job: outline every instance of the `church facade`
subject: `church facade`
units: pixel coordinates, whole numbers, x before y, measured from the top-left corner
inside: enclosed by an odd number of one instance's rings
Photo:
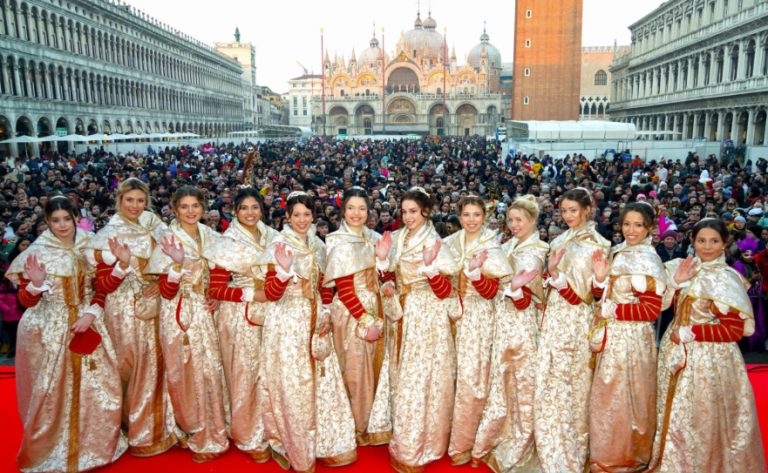
[[[418,12],[412,29],[401,34],[392,57],[386,53],[375,34],[366,49],[359,54],[353,50],[349,60],[337,57],[331,59],[326,51],[324,59],[321,92],[311,99],[313,131],[319,134],[335,135],[412,134],[428,135],[494,135],[497,126],[504,123],[504,111],[509,109],[510,96],[502,94],[499,84],[502,67],[500,52],[490,42],[488,34],[483,30],[479,43],[470,50],[465,64],[459,64],[454,50],[448,51],[445,38],[437,29],[437,23],[430,13],[423,22]]]

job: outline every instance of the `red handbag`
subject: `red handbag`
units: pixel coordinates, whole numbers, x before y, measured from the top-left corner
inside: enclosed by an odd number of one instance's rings
[[[70,351],[82,355],[88,355],[92,354],[102,341],[102,336],[91,327],[83,332],[75,334],[70,341],[69,346]]]

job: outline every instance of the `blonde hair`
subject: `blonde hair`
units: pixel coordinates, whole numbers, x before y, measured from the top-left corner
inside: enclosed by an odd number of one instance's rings
[[[523,211],[529,218],[531,220],[535,222],[539,218],[540,209],[536,197],[530,194],[516,198],[514,202],[508,208],[507,213],[508,215],[510,211],[515,209]]]
[[[119,212],[120,205],[123,195],[132,190],[140,190],[145,194],[146,200],[146,210],[153,210],[150,196],[149,187],[146,183],[135,177],[131,177],[121,182],[117,187],[116,200],[116,208]]]

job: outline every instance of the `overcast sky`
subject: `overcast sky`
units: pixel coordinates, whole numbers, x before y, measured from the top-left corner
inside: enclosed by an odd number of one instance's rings
[[[354,46],[356,54],[367,48],[376,23],[376,34],[381,40],[381,27],[384,29],[386,51],[391,54],[402,32],[412,28],[418,6],[417,0],[289,0],[266,2],[228,0],[200,3],[183,0],[126,0],[132,5],[161,21],[211,45],[217,41],[233,41],[235,28],[239,27],[242,42],[252,42],[256,49],[257,82],[279,93],[287,91],[287,80],[303,74],[302,63],[311,73],[320,71],[320,29],[325,31],[324,44],[332,58],[335,52],[348,60]],[[455,47],[459,64],[463,64],[467,53],[478,41],[486,21],[491,43],[500,50],[503,62],[513,62],[513,46],[514,0],[474,0],[466,2],[443,0],[422,0],[421,17],[425,19],[430,8],[440,33],[447,27],[448,48]],[[587,46],[608,46],[614,43],[629,44],[630,38],[628,26],[659,6],[663,0],[584,0],[582,45]]]

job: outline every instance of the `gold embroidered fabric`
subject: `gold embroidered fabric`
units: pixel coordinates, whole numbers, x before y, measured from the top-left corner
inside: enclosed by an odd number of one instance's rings
[[[745,290],[737,278],[721,259],[702,264],[689,289],[678,295],[675,319],[663,338],[659,349],[657,405],[657,431],[655,436],[651,466],[661,473],[689,471],[714,471],[727,473],[767,471],[752,387],[747,375],[740,349],[736,343],[708,342],[695,341],[684,344],[674,344],[669,335],[678,327],[692,324],[715,323],[712,307],[712,298],[728,306],[741,311]],[[685,364],[673,378],[668,367],[682,351]],[[662,452],[661,430],[666,418],[668,422],[668,431]],[[668,394],[674,384],[672,403],[667,404]],[[704,298],[697,297],[705,288],[710,289]],[[714,281],[724,286],[723,293]]]
[[[643,471],[649,464],[656,426],[656,376],[657,363],[655,333],[652,322],[643,322],[608,320],[606,328],[606,341],[603,350],[597,355],[590,399],[590,467],[592,472]],[[660,295],[666,285],[666,273],[663,265],[651,244],[651,238],[634,245],[621,244],[612,251],[609,284],[603,295],[618,304],[636,304],[638,300],[633,291],[632,277],[639,275],[654,281]],[[653,284],[645,284],[650,289]]]
[[[73,335],[70,328],[87,306],[90,293],[90,278],[87,273],[83,251],[90,237],[87,233],[77,230],[74,248],[65,246],[49,231],[44,232],[30,247],[13,261],[7,274],[11,280],[19,281],[27,255],[34,254],[46,267],[47,279],[53,286],[52,292],[43,294],[36,305],[26,310],[18,328],[18,345],[16,357],[16,379],[18,406],[24,432],[16,464],[23,472],[41,472],[91,469],[111,463],[121,456],[127,448],[127,442],[120,429],[121,415],[121,389],[114,348],[102,321],[97,318],[90,326],[102,336],[102,342],[92,354],[85,356],[73,354],[67,347]]]
[[[403,468],[418,468],[442,457],[447,450],[450,432],[450,422],[453,406],[456,365],[455,350],[449,315],[456,314],[458,299],[455,295],[441,301],[434,295],[424,276],[417,273],[423,263],[421,248],[425,245],[433,245],[439,236],[430,222],[426,222],[405,244],[407,229],[398,230],[392,237],[395,242],[391,261],[398,276],[398,289],[401,295],[403,316],[400,321],[399,358],[392,385],[393,435],[389,445],[391,462]],[[457,258],[444,244],[435,263],[441,274],[453,276],[461,269]],[[411,285],[410,290],[404,291],[406,285]]]
[[[551,250],[565,249],[565,254],[557,269],[564,273],[570,286],[584,302],[573,306],[554,289],[549,291],[540,331],[534,408],[536,445],[542,467],[545,471],[582,471],[588,459],[588,410],[592,371],[590,367],[591,353],[588,341],[588,334],[593,320],[591,255],[598,248],[607,257],[610,243],[596,232],[594,223],[589,223],[582,228],[565,232],[551,243]]]
[[[140,309],[152,305],[157,311],[160,305],[159,295],[150,300],[144,296],[143,292],[150,282],[146,280],[142,272],[153,249],[162,237],[158,232],[168,229],[159,219],[149,212],[144,212],[137,223],[130,222],[119,214],[114,215],[107,226],[100,230],[88,246],[90,251],[109,252],[108,239],[114,236],[131,250],[130,265],[133,269],[114,292],[106,296],[103,319],[117,352],[118,366],[123,387],[123,424],[128,427],[127,432],[131,453],[142,456],[162,453],[175,444],[175,420],[165,381],[165,374],[159,340],[159,321],[155,311],[153,317],[146,320]]]
[[[536,270],[540,273],[527,287],[532,291],[533,302],[524,310],[518,310],[510,299],[501,295],[495,300],[496,312],[493,334],[489,390],[472,452],[473,459],[483,459],[495,471],[539,471],[534,438],[534,410],[535,376],[539,310],[535,304],[543,300],[541,277],[543,273],[548,245],[540,240],[537,231],[523,241],[512,239],[503,249],[515,272],[522,270]]]
[[[347,464],[356,458],[355,424],[337,358],[332,354],[320,362],[312,358],[310,347],[320,299],[317,286],[319,275],[325,268],[325,247],[311,228],[306,244],[289,226],[269,245],[259,261],[260,265],[274,264],[274,245],[278,242],[285,242],[294,255],[294,270],[300,279],[298,283],[290,283],[280,301],[267,303],[259,365],[258,397],[264,417],[265,437],[272,449],[287,460],[295,471],[308,471],[314,468],[316,459],[325,464]],[[326,336],[330,345],[333,354],[333,348],[330,336]]]

